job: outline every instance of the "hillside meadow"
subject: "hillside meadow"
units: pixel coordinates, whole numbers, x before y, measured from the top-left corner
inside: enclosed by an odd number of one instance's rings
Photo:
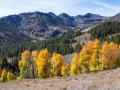
[[[120,90],[120,68],[117,68],[117,69],[101,71],[97,72],[94,72],[87,74],[74,75],[67,77],[66,76],[62,77],[58,77],[43,79],[38,78],[34,79],[18,80],[8,81],[0,83],[0,90]]]

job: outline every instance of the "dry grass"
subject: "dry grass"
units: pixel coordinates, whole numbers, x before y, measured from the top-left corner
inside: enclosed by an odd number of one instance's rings
[[[67,77],[68,76],[61,77],[57,77],[46,79],[31,79],[16,81],[18,80],[13,81],[9,81],[1,83],[0,84],[0,90],[120,90],[120,68],[112,70],[110,70],[100,71],[95,73],[85,74],[78,75],[74,75]]]
[[[99,25],[99,24],[95,25],[94,25],[82,30],[81,32],[82,32],[86,33],[84,34],[76,37],[73,39],[77,41],[77,43],[74,43],[72,45],[74,48],[76,44],[78,43],[83,44],[84,43],[85,44],[89,41],[90,41],[91,34],[87,33],[87,32],[91,30],[89,29],[91,29]]]
[[[75,53],[71,53],[71,54],[64,55],[63,57],[66,63],[71,63],[72,58],[74,57]]]
[[[79,43],[82,45],[84,43],[85,44],[89,41],[90,41],[91,34],[87,33],[84,34],[80,36],[75,37],[74,40],[78,41],[76,43],[72,43],[72,45],[74,48],[76,44]]]
[[[89,29],[91,29],[99,25],[99,24],[95,25],[94,25],[82,30],[82,32],[87,32],[91,30]]]

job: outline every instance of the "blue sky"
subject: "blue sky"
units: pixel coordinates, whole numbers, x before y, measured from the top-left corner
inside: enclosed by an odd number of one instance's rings
[[[83,15],[87,13],[99,14],[103,16],[112,16],[120,12],[120,0],[0,0],[0,17],[1,17],[14,14],[18,14],[24,12],[31,12],[38,11],[48,13],[48,12],[52,12],[56,14],[57,15],[64,12],[65,13],[66,13],[72,16],[81,15]]]

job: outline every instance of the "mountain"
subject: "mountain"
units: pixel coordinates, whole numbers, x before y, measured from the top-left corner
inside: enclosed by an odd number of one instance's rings
[[[75,32],[75,30],[80,30],[96,24],[98,24],[105,21],[105,20],[109,18],[101,16],[100,15],[94,14],[89,13],[84,15],[71,16],[67,15],[69,14],[63,13],[59,15],[58,16],[51,12],[47,13],[37,12],[30,12],[26,13],[21,13],[17,15],[12,15],[0,18],[0,21],[8,26],[9,26],[16,29],[18,33],[19,32],[20,32],[32,37],[44,37],[44,38],[48,37],[52,37],[60,35],[65,35],[63,34]],[[6,27],[5,25],[4,29]]]
[[[117,14],[109,19],[109,21],[119,21],[120,23],[120,13]]]
[[[57,16],[60,17],[65,25],[68,26],[75,27],[74,21],[74,17],[67,15],[69,14],[63,13]]]
[[[18,15],[13,15],[6,17],[1,18],[1,21],[10,26],[15,28],[19,31],[24,33],[30,36],[41,37],[51,37],[55,35],[53,34],[57,35],[63,33],[61,34],[66,33],[67,33],[68,30],[66,30],[67,26],[66,26],[61,18],[57,16],[53,13],[49,12],[50,13],[33,12],[34,13],[30,12],[28,13],[22,13]]]

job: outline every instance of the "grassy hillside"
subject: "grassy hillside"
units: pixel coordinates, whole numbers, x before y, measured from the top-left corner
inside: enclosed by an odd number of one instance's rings
[[[22,80],[18,81],[20,80],[11,81],[0,83],[0,89],[3,90],[24,90],[22,89],[27,90],[120,90],[120,75],[119,71],[120,73],[120,68],[117,68],[117,69],[101,71],[100,72],[96,72],[88,74],[75,75],[67,77],[66,76],[64,77],[58,77],[46,79],[32,79]]]

